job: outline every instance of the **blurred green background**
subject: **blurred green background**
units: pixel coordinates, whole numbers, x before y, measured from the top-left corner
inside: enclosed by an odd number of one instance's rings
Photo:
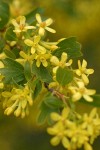
[[[88,62],[88,68],[92,68],[96,71],[95,72],[90,78],[90,83],[89,87],[93,88],[97,90],[97,93],[100,93],[99,79],[100,75],[100,1],[98,0],[21,0],[23,7],[25,7],[27,11],[34,9],[38,7],[43,7],[45,11],[44,12],[44,16],[53,18],[55,23],[51,26],[56,29],[57,33],[55,34],[49,34],[48,36],[51,41],[55,41],[63,37],[76,36],[78,41],[82,44],[82,51],[84,55],[84,57]],[[30,116],[24,119],[20,119],[13,117],[13,115],[9,117],[3,115],[3,111],[1,107],[0,110],[0,149],[3,150],[63,150],[62,146],[56,147],[52,147],[49,143],[50,138],[45,131],[45,127],[40,127],[36,125],[36,119],[37,105],[34,105],[31,109]],[[99,138],[95,141],[94,148],[94,150],[98,150],[100,149],[100,145]],[[82,108],[87,110],[87,106],[83,105],[79,107],[79,112],[81,108],[83,112]],[[6,0],[7,2],[10,0]]]

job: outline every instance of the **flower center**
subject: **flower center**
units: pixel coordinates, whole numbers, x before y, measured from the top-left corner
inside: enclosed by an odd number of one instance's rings
[[[40,27],[45,28],[46,26],[46,22],[41,22],[40,25]]]
[[[22,24],[20,26],[20,30],[23,30],[25,26],[26,25]]]

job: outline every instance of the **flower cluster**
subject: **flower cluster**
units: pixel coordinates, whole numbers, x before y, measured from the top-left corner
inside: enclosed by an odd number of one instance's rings
[[[42,121],[49,120],[50,122],[50,115],[52,122],[55,122],[53,126],[47,129],[48,133],[54,136],[51,140],[51,144],[55,146],[61,142],[64,147],[69,150],[75,150],[83,146],[85,150],[93,150],[91,145],[96,137],[100,135],[100,119],[97,112],[95,108],[91,111],[89,115],[86,113],[81,116],[76,111],[74,107],[77,101],[86,101],[90,104],[94,105],[94,99],[93,95],[97,92],[93,89],[88,89],[87,87],[89,83],[89,75],[93,74],[94,70],[90,68],[89,70],[87,67],[87,61],[83,59],[82,63],[78,58],[78,68],[73,68],[74,58],[80,57],[82,56],[80,44],[77,42],[75,37],[64,38],[60,39],[55,42],[51,42],[50,40],[46,39],[46,32],[55,33],[57,32],[49,26],[53,24],[53,19],[49,18],[48,19],[42,18],[39,13],[38,9],[32,11],[27,14],[21,13],[21,9],[20,0],[14,0],[10,7],[7,11],[8,15],[2,16],[1,20],[2,24],[0,24],[0,44],[1,42],[0,51],[0,97],[4,110],[4,114],[9,115],[13,113],[17,117],[23,118],[29,114],[29,106],[32,106],[34,98],[36,100],[40,98],[37,103],[40,107],[38,120]],[[1,1],[0,5],[2,9],[6,11],[6,8],[3,9],[4,6]],[[6,20],[9,15],[7,25]],[[41,94],[43,91],[43,100]],[[61,115],[58,113],[62,110]],[[11,12],[8,11],[11,10]]]
[[[86,68],[87,64],[86,60],[83,60],[82,67],[79,59],[78,62],[78,67],[80,68],[76,69],[72,69],[71,64],[72,66],[72,59],[71,59],[67,62],[66,62],[68,58],[67,53],[65,53],[63,52],[61,56],[61,60],[59,62],[59,60],[56,56],[52,56],[50,60],[53,66],[57,66],[52,68],[54,69],[52,70],[53,74],[53,77],[54,81],[49,84],[50,89],[51,88],[53,88],[57,91],[61,92],[63,91],[66,96],[70,98],[68,99],[72,98],[72,102],[73,100],[74,102],[79,100],[83,97],[86,101],[91,102],[93,101],[93,98],[89,96],[96,94],[95,93],[97,92],[93,89],[87,89],[86,87],[89,83],[89,77],[88,79],[89,74],[91,74],[95,71],[92,69],[88,69]],[[71,66],[71,71],[73,72],[74,76],[74,78],[71,83],[62,87],[57,81],[56,76],[57,70],[59,67],[64,68],[68,67],[66,68],[70,69]]]
[[[2,96],[4,100],[3,102],[3,106],[5,110],[4,113],[4,114],[9,115],[13,112],[14,112],[14,114],[16,117],[21,116],[21,118],[23,118],[27,115],[29,114],[28,106],[30,105],[30,107],[33,103],[33,101],[31,97],[30,90],[27,85],[25,87],[21,89],[15,88],[14,88],[10,91],[6,91],[2,92]]]
[[[58,145],[61,142],[64,147],[69,150],[76,150],[77,148],[81,148],[83,145],[85,150],[92,150],[92,146],[91,145],[96,137],[100,135],[100,118],[97,113],[97,110],[95,108],[91,111],[89,115],[88,114],[84,114],[84,115],[78,118],[74,118],[72,119],[70,110],[68,108],[64,108],[62,111],[61,115],[60,115],[56,113],[51,113],[51,119],[55,122],[56,122],[53,126],[48,128],[47,131],[49,134],[54,136],[51,140],[51,144],[54,146]]]

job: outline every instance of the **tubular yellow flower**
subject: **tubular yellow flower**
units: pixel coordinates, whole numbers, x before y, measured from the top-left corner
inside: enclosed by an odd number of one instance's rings
[[[39,34],[40,36],[44,36],[45,32],[45,30],[46,30],[52,33],[56,33],[57,32],[53,29],[48,27],[49,26],[53,23],[53,20],[50,18],[44,21],[42,21],[40,14],[36,14],[36,19],[38,23],[37,24],[38,28],[39,26]]]
[[[81,64],[80,60],[78,60],[78,67],[80,68],[75,70],[75,71],[77,75],[82,77],[82,79],[86,85],[87,83],[88,85],[89,81],[88,77],[91,73],[92,75],[94,71],[93,69],[87,69],[86,66],[87,68],[87,64],[86,60],[83,60],[82,65]]]
[[[4,112],[6,115],[10,115],[13,111],[14,113],[14,114],[16,117],[21,116],[23,118],[24,118],[26,114],[27,116],[29,112],[28,111],[29,104],[31,106],[33,103],[33,101],[31,97],[30,90],[27,85],[22,89],[13,88],[11,91],[12,92],[6,92],[8,91],[2,92],[2,95],[4,98],[3,106],[5,110]]]
[[[15,19],[12,19],[11,23],[14,25],[15,29],[12,31],[15,32],[17,34],[22,33],[20,32],[25,32],[29,29],[35,29],[35,27],[33,26],[29,26],[26,24],[26,20],[25,16],[20,16]]]
[[[59,67],[65,68],[64,67],[68,66],[67,67],[71,65],[72,63],[72,59],[70,59],[66,64],[66,62],[68,58],[68,57],[67,53],[63,52],[61,56],[61,60],[59,62],[59,60],[56,56],[52,56],[50,60],[51,63],[55,66],[57,66],[53,68],[53,73],[57,73],[56,72]]]
[[[72,95],[72,99],[73,101],[77,101],[81,99],[83,97],[86,101],[91,102],[93,101],[93,98],[89,96],[92,95],[93,95],[97,92],[95,90],[91,89],[87,89],[84,84],[83,82],[77,82],[78,87],[76,86],[70,86],[69,89],[71,91]]]
[[[39,44],[41,37],[39,36],[34,36],[34,41],[33,41],[29,39],[27,39],[24,41],[26,45],[30,46],[31,48],[31,52],[33,55],[36,51],[38,53],[45,54],[46,53],[46,49],[42,46]]]

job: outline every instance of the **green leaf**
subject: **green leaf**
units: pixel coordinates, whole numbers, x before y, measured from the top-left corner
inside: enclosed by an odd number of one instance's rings
[[[29,61],[26,61],[24,67],[24,74],[27,81],[29,81],[32,77],[31,71],[31,67]]]
[[[67,53],[69,58],[74,58],[82,56],[81,49],[81,47],[80,42],[79,44],[76,40],[76,37],[70,37],[66,39],[65,39],[59,43],[58,43],[57,47],[58,45],[58,49],[55,50],[55,52],[54,50],[52,54],[58,57],[59,59],[64,51],[65,52]]]
[[[44,99],[44,103],[48,106],[52,108],[60,108],[65,105],[63,104],[65,103],[61,102],[63,101],[58,98],[52,95],[50,95],[48,96]]]
[[[5,45],[5,40],[4,39],[0,37],[0,52],[2,52]]]
[[[22,65],[15,61],[9,58],[7,58],[1,61],[4,63],[5,67],[4,68],[0,68],[0,73],[5,76],[4,81],[4,83],[8,84],[12,84],[14,79],[16,83],[23,81],[25,79],[24,76],[24,69]]]
[[[69,83],[73,80],[73,72],[70,70],[65,68],[61,68],[59,67],[56,74],[56,78],[60,85],[61,84],[63,86],[64,86]]]
[[[9,27],[6,32],[5,35],[5,39],[9,41],[16,41],[17,40],[17,36],[16,35],[13,31],[13,28],[11,27]]]
[[[34,63],[32,67],[32,73],[36,75],[38,79],[39,78],[41,81],[49,83],[53,81],[51,80],[53,80],[51,75],[47,68],[46,68],[42,65],[39,67],[37,67],[35,63]]]
[[[15,47],[11,49],[13,50],[12,51],[16,57],[17,58],[19,58],[21,56],[19,55],[20,49],[16,47]]]
[[[16,57],[14,53],[10,50],[5,49],[4,52],[5,53],[7,57],[14,59],[16,59]]]
[[[42,89],[42,85],[41,81],[38,80],[36,83],[36,85],[34,91],[33,99],[34,99],[38,96]]]
[[[9,20],[10,13],[9,9],[9,5],[6,3],[2,1],[0,1],[0,29],[3,29],[8,22]]]
[[[26,21],[30,26],[33,22],[34,24],[34,22],[36,19],[35,15],[37,14],[35,13],[39,13],[39,14],[43,13],[43,8],[36,8],[36,9],[32,11],[28,14],[26,16]]]
[[[100,95],[99,94],[97,94],[90,97],[93,97],[93,102],[88,102],[85,100],[84,99],[83,97],[79,102],[85,103],[92,106],[96,107],[100,107]]]
[[[46,103],[42,103],[41,106],[40,110],[41,108],[41,110],[39,115],[37,119],[37,123],[41,125],[44,124],[47,118],[48,114],[48,107],[44,104]]]
[[[40,107],[40,111],[41,110],[37,120],[37,123],[41,125],[45,123],[47,119],[48,122],[49,121],[50,122],[50,114],[53,112],[59,112],[59,110],[57,107],[56,109],[49,107],[43,102],[42,103]],[[48,120],[48,119],[49,119],[49,120]]]

